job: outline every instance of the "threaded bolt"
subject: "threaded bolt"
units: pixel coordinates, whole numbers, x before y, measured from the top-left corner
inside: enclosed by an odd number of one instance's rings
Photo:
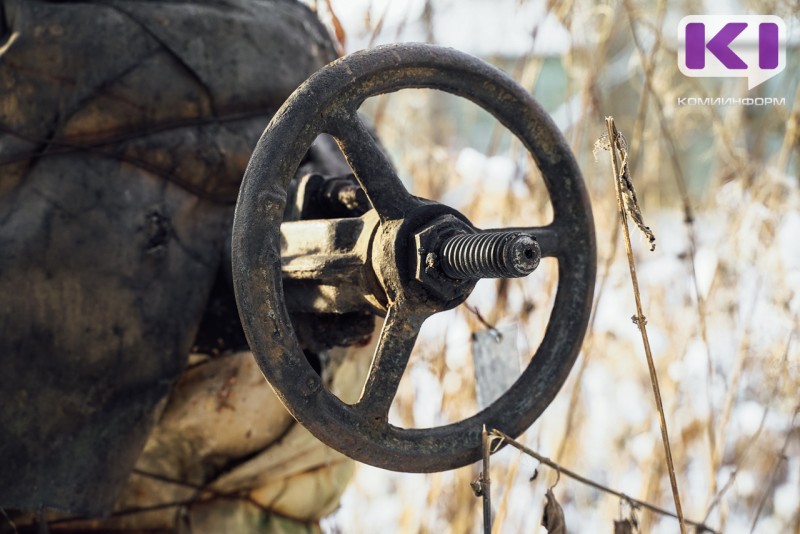
[[[442,245],[438,254],[442,270],[448,277],[456,279],[494,278],[513,278],[526,276],[535,270],[541,258],[541,250],[538,243],[530,234],[514,231],[494,231],[469,234],[461,234],[448,238]]]

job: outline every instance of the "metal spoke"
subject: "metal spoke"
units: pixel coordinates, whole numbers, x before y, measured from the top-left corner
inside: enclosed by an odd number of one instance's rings
[[[426,318],[425,314],[406,312],[412,307],[394,304],[389,308],[372,361],[370,369],[361,397],[356,405],[356,409],[369,417],[385,421],[406,367],[421,326]]]
[[[418,202],[406,189],[397,175],[395,168],[383,148],[355,112],[344,116],[336,115],[326,129],[337,141],[356,177],[382,220],[393,220],[402,219]]]

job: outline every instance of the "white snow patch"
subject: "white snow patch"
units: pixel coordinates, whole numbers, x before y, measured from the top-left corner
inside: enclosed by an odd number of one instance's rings
[[[756,481],[753,473],[749,470],[740,470],[737,474],[734,484],[735,490],[740,497],[749,497],[755,494],[756,489]]]
[[[737,404],[734,412],[734,416],[741,430],[743,435],[753,435],[758,429],[764,416],[764,407],[760,404],[754,401],[745,401]]]

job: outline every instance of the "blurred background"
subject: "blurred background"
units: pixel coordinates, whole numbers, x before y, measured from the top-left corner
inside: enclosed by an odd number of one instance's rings
[[[634,228],[633,243],[648,330],[660,384],[685,517],[725,532],[800,532],[800,321],[800,197],[798,175],[800,43],[797,2],[713,2],[617,1],[475,0],[309,0],[345,53],[389,42],[422,41],[454,47],[492,62],[527,88],[552,115],[577,157],[592,198],[598,245],[598,274],[593,315],[580,357],[553,405],[519,440],[535,451],[599,483],[674,511],[655,405],[640,335],[631,318],[635,309],[625,250],[621,239],[609,152],[593,150],[610,114],[628,142],[630,170],[645,220],[657,237],[655,252]],[[414,90],[369,99],[361,109],[373,121],[410,191],[460,209],[479,227],[544,224],[551,215],[546,191],[528,154],[489,114],[468,102],[440,92]],[[497,395],[491,387],[512,382],[530,359],[547,322],[558,274],[550,259],[525,280],[482,281],[464,306],[428,319],[390,415],[392,424],[419,428],[440,425],[471,415]],[[435,475],[400,474],[360,465],[337,511],[322,522],[326,532],[481,532],[481,503],[469,487],[481,468],[477,465]],[[749,92],[745,78],[687,78],[677,68],[677,25],[684,15],[707,14],[777,14],[787,22],[787,69]],[[491,475],[496,532],[540,532],[545,491],[550,487],[563,507],[569,532],[611,532],[615,521],[632,515],[628,503],[557,474],[508,446],[493,457]],[[768,97],[785,100],[782,105],[679,105],[682,97]],[[677,520],[635,509],[640,532],[678,532]],[[502,362],[506,375],[492,383],[475,379],[475,362],[488,357]]]

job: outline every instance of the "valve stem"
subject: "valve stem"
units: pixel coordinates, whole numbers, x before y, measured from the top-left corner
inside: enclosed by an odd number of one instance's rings
[[[514,278],[527,276],[537,268],[541,257],[541,249],[534,237],[529,234],[517,231],[490,231],[476,233],[455,235],[444,241],[438,254],[441,268],[448,277],[456,279],[493,278]]]

